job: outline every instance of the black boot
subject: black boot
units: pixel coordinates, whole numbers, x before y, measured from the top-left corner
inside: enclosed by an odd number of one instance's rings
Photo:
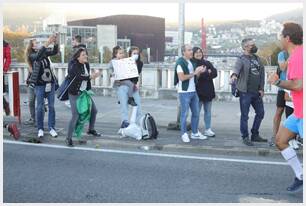
[[[262,138],[259,134],[252,134],[251,137],[251,141],[256,142],[267,142],[267,139]]]
[[[254,144],[250,141],[248,137],[244,137],[246,138],[243,138],[243,143],[248,146],[254,146]]]
[[[68,147],[73,147],[74,146],[73,143],[72,139],[70,139],[66,138],[65,142]]]
[[[88,130],[87,134],[91,134],[91,135],[99,137],[102,136],[100,132],[99,134],[96,130]]]
[[[132,106],[137,106],[137,105],[133,97],[129,97],[128,101],[128,105],[129,104]]]

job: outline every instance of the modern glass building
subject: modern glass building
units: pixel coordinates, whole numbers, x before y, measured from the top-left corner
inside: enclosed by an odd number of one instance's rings
[[[67,29],[67,33],[66,46],[71,47],[72,38],[77,35],[79,35],[82,37],[82,41],[87,47],[87,48],[91,50],[91,49],[95,50],[98,49],[97,46],[97,29],[96,27],[82,26],[68,26]]]

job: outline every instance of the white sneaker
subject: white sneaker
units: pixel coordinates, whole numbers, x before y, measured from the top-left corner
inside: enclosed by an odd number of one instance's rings
[[[199,132],[199,131],[195,134],[192,133],[191,135],[191,139],[197,139],[204,140],[208,138],[207,136],[203,135]]]
[[[49,133],[51,133],[49,134],[53,137],[57,137],[58,135],[56,131],[52,128]]]
[[[205,130],[204,135],[210,137],[214,137],[215,135],[215,134],[211,129],[210,127],[209,129]]]
[[[294,139],[293,139],[289,141],[289,145],[294,149],[296,150],[299,149],[298,141]]]
[[[184,133],[181,137],[183,142],[187,143],[191,141],[190,140],[189,137],[187,133]]]
[[[38,136],[39,138],[44,136],[44,134],[43,130],[40,129],[38,132]]]

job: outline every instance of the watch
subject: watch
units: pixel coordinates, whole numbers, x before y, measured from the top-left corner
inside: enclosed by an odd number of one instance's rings
[[[281,80],[279,78],[275,83],[276,87],[277,85],[278,87],[281,82]]]

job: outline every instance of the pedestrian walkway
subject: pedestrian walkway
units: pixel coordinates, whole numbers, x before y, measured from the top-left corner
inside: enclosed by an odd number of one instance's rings
[[[110,97],[95,96],[95,101],[99,112],[97,116],[96,129],[98,132],[102,132],[103,136],[98,138],[86,135],[84,130],[84,137],[87,141],[86,146],[98,148],[139,148],[145,150],[155,150],[204,153],[209,153],[227,155],[241,155],[280,156],[279,151],[274,147],[269,147],[267,143],[255,143],[255,146],[251,147],[246,146],[242,143],[239,130],[240,113],[239,112],[239,103],[231,102],[213,102],[212,111],[212,129],[216,132],[216,137],[205,140],[193,140],[189,143],[183,143],[180,137],[179,131],[172,130],[168,130],[167,126],[169,122],[176,121],[177,116],[176,108],[177,100],[162,100],[142,99],[142,106],[143,114],[148,112],[155,118],[160,134],[156,140],[144,140],[138,141],[132,138],[122,138],[117,133],[120,126],[120,119],[119,106],[116,98]],[[55,105],[56,111],[56,129],[59,135],[57,138],[52,138],[47,131],[47,119],[45,116],[45,133],[44,142],[52,144],[65,144],[66,133],[69,120],[71,116],[70,109],[62,102],[56,101]],[[265,138],[270,138],[272,134],[272,126],[273,114],[275,110],[275,104],[265,104],[265,118],[262,123],[261,128],[261,135]],[[23,124],[20,125],[21,137],[19,141],[27,141],[37,136],[37,129],[32,126],[28,126]],[[22,122],[29,118],[28,105],[25,103],[27,98],[25,94],[21,94],[21,100]],[[203,109],[200,115],[200,129],[203,134]],[[251,110],[249,122],[249,127],[253,123],[254,111]],[[4,130],[4,139],[12,139],[8,132]],[[302,155],[302,149],[300,149],[297,154]],[[5,117],[5,121],[11,119]]]

